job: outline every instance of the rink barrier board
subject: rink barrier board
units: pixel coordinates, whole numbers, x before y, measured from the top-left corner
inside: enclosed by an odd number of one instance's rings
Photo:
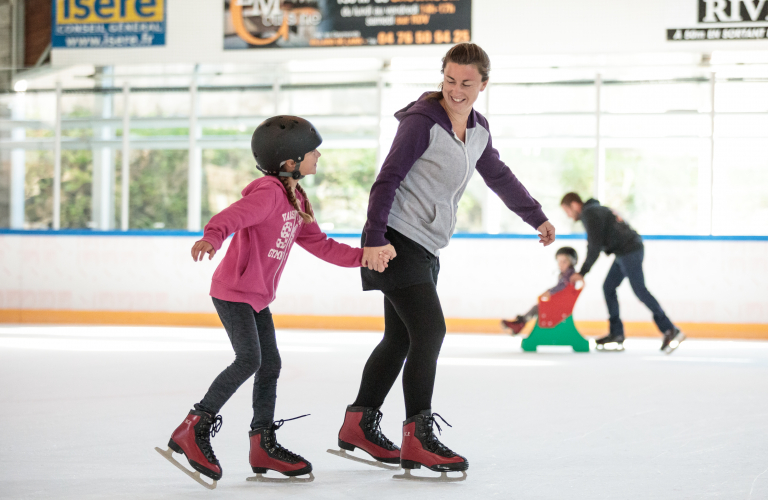
[[[0,228],[0,235],[58,236],[131,236],[154,237],[194,237],[199,238],[203,236],[203,231],[198,232],[183,230],[146,230],[136,229],[123,231],[119,230],[65,229],[56,230],[48,229],[16,229]],[[768,241],[768,235],[664,235],[642,234],[642,238],[646,240],[697,241]],[[483,233],[454,233],[451,238],[458,239],[539,239],[538,234],[501,233],[497,234]],[[572,234],[557,234],[557,240],[586,240],[586,233],[574,233]],[[354,233],[328,232],[327,235],[332,238],[352,238],[358,240],[362,237],[360,233]]]
[[[57,310],[29,309],[0,309],[0,324],[59,324],[206,327],[222,327],[217,314],[203,313]],[[296,329],[382,331],[384,327],[383,317],[373,316],[328,316],[284,315],[274,314],[273,318],[277,328]],[[726,323],[677,323],[679,327],[691,338],[706,338],[768,340],[768,324]],[[451,333],[504,333],[498,319],[446,318],[447,331]],[[625,322],[625,332],[626,336],[656,337],[660,335],[654,324],[650,322]],[[607,321],[576,321],[575,325],[582,334],[588,336],[601,336],[607,333]],[[522,333],[530,333],[535,322],[531,322]]]

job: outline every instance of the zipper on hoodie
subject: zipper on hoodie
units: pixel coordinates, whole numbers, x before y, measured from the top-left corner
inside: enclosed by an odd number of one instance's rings
[[[454,199],[458,193],[465,184],[470,170],[470,160],[468,154],[468,150],[466,146],[466,142],[460,140],[453,130],[453,135],[456,140],[460,143],[463,149],[465,156],[466,168],[464,177],[462,182],[458,188],[453,194],[451,200],[452,220],[452,224],[450,233],[453,234],[457,220],[456,208],[457,202],[454,202]],[[465,134],[465,141],[467,140],[469,135],[468,129]]]

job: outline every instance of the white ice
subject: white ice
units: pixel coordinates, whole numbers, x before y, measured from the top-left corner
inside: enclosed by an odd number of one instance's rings
[[[310,417],[288,423],[277,433],[281,443],[313,462],[316,480],[309,484],[250,483],[247,433],[251,415],[251,387],[248,381],[222,410],[224,425],[212,442],[225,474],[214,492],[203,489],[158,455],[153,447],[164,446],[193,403],[200,400],[213,379],[234,357],[223,329],[108,327],[0,326],[0,495],[2,499],[307,498],[400,499],[404,498],[635,499],[768,499],[768,342],[688,340],[671,357],[658,352],[660,339],[628,339],[625,352],[572,353],[558,347],[537,353],[522,353],[519,338],[496,335],[448,335],[442,350],[432,408],[454,426],[443,426],[442,441],[469,459],[469,477],[464,483],[436,484],[392,480],[392,473],[335,457],[324,451],[335,445],[345,406],[354,400],[364,362],[381,335],[361,332],[281,331],[278,335],[284,365],[278,389],[277,419],[311,413]],[[399,381],[384,404],[383,432],[398,443],[404,411]]]

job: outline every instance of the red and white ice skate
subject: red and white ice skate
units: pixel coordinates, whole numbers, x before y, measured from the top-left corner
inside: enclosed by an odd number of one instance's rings
[[[222,476],[222,469],[211,447],[210,440],[220,429],[222,424],[222,419],[220,415],[215,417],[207,412],[195,410],[191,410],[186,418],[173,433],[169,441],[167,451],[156,447],[155,450],[198,483],[209,489],[215,489],[217,482]],[[173,452],[184,454],[195,472],[189,470],[173,458]],[[213,483],[208,483],[201,478],[201,474],[212,479]]]
[[[250,450],[249,459],[252,470],[257,475],[246,479],[249,481],[266,482],[291,482],[304,483],[314,481],[311,463],[299,455],[291,452],[277,442],[275,431],[281,427],[287,420],[294,420],[296,418],[274,422],[271,426],[257,429],[249,432],[250,442]],[[273,478],[264,476],[270,469],[289,477],[285,478]],[[309,474],[309,478],[302,478],[297,477]]]
[[[344,423],[339,432],[338,439],[339,450],[328,449],[327,452],[340,457],[378,467],[395,471],[398,467],[384,464],[400,464],[400,449],[381,432],[380,423],[382,418],[382,414],[379,408],[356,406],[349,405],[346,410]],[[354,450],[358,447],[376,460],[369,460],[346,453]]]
[[[404,474],[392,476],[397,479],[447,482],[462,481],[467,478],[468,461],[463,457],[453,452],[438,440],[433,431],[433,425],[437,426],[439,431],[441,431],[439,424],[435,421],[435,417],[439,417],[443,422],[450,426],[439,414],[433,414],[429,410],[425,410],[403,422],[403,438],[400,463],[404,470]],[[411,469],[418,469],[422,466],[437,472],[441,472],[441,477],[423,477],[411,475]],[[446,474],[453,471],[462,473],[461,477],[451,477]]]

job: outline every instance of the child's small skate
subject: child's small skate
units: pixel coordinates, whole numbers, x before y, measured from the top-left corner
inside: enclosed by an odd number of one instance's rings
[[[502,326],[506,329],[511,330],[513,335],[519,334],[525,326],[527,322],[523,316],[518,315],[515,320],[501,320]]]
[[[625,339],[624,334],[618,334],[616,335],[609,335],[602,338],[596,340],[596,349],[599,351],[623,351],[624,349],[623,343]]]
[[[191,410],[184,421],[173,433],[166,451],[156,446],[155,450],[183,472],[203,486],[211,490],[216,488],[217,481],[222,478],[222,469],[211,447],[210,440],[220,429],[222,424],[222,417],[212,415],[203,411]],[[184,454],[195,471],[194,473],[173,458],[173,452]],[[201,474],[212,479],[212,483],[208,483],[201,478]]]
[[[266,427],[253,430],[249,432],[250,442],[250,450],[249,459],[252,470],[257,475],[246,479],[247,481],[266,482],[286,482],[305,483],[314,481],[312,464],[301,456],[288,450],[278,443],[275,432],[284,424],[286,420],[280,420]],[[264,477],[269,469],[282,474],[288,478],[280,478]],[[298,478],[303,475],[309,475],[305,478]]]

